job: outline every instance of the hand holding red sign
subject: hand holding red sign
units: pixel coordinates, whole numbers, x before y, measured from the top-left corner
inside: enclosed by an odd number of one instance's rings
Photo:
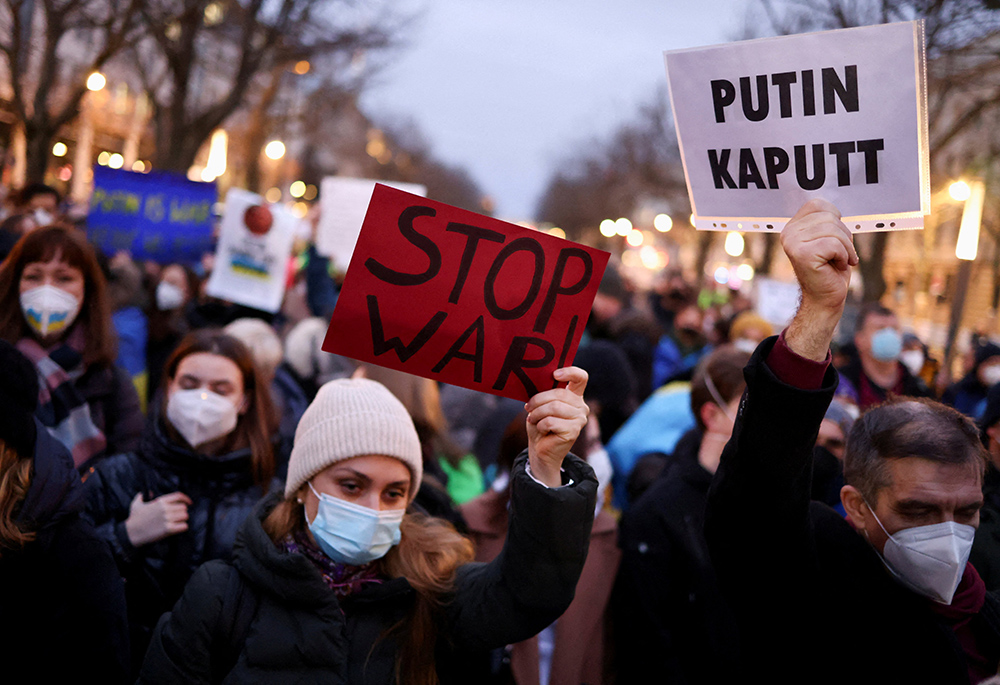
[[[573,359],[609,255],[604,252],[380,185],[375,189],[323,347],[327,351],[457,385],[522,400],[554,386],[552,373]]]
[[[553,375],[556,381],[566,383],[567,387],[544,391],[532,397],[525,407],[528,412],[526,425],[529,443],[528,450],[532,476],[551,487],[562,486],[560,470],[563,460],[587,423],[589,409],[583,398],[588,379],[588,372],[576,367],[568,367],[556,370]]]

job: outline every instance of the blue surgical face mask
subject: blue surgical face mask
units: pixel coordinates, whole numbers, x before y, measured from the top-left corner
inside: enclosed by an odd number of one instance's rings
[[[310,489],[319,501],[316,517],[307,526],[322,551],[335,562],[358,566],[366,564],[382,557],[401,540],[400,524],[406,511],[402,509],[378,511],[328,495],[319,493],[308,483]]]
[[[873,335],[871,341],[871,352],[873,357],[880,361],[891,361],[898,358],[902,350],[902,338],[899,332],[893,328],[886,327],[878,330]]]

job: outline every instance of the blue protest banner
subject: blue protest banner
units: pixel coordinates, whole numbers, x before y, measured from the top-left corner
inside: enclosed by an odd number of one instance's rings
[[[94,187],[87,222],[88,239],[109,255],[122,250],[128,251],[136,259],[148,259],[164,262],[197,262],[203,254],[214,250],[212,208],[217,199],[216,184],[190,181],[182,175],[163,171],[140,173],[94,166]]]

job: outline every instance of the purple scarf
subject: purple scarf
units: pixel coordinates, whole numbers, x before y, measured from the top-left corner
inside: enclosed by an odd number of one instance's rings
[[[307,534],[301,531],[297,531],[284,539],[281,546],[286,552],[302,554],[320,571],[324,581],[335,594],[338,600],[342,599],[361,590],[366,583],[380,584],[384,581],[376,567],[378,562],[374,561],[362,566],[354,566],[338,563],[329,558],[309,540]]]

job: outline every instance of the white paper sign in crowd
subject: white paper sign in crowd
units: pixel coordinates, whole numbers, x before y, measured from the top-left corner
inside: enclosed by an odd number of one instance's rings
[[[930,204],[923,25],[918,21],[757,40],[664,53],[674,117],[696,228],[709,230],[778,231],[807,199],[821,196],[837,205],[851,230],[868,231],[921,228]]]
[[[296,226],[300,220],[282,206],[268,203],[260,196],[245,190],[233,188],[227,192],[213,271],[206,286],[207,295],[273,313],[279,310],[284,296],[288,264],[292,249]]]
[[[376,182],[416,195],[426,196],[426,187],[421,185],[390,181],[336,177],[327,177],[322,180],[320,190],[320,217],[315,244],[318,254],[331,258],[335,265],[345,270],[349,266]]]

